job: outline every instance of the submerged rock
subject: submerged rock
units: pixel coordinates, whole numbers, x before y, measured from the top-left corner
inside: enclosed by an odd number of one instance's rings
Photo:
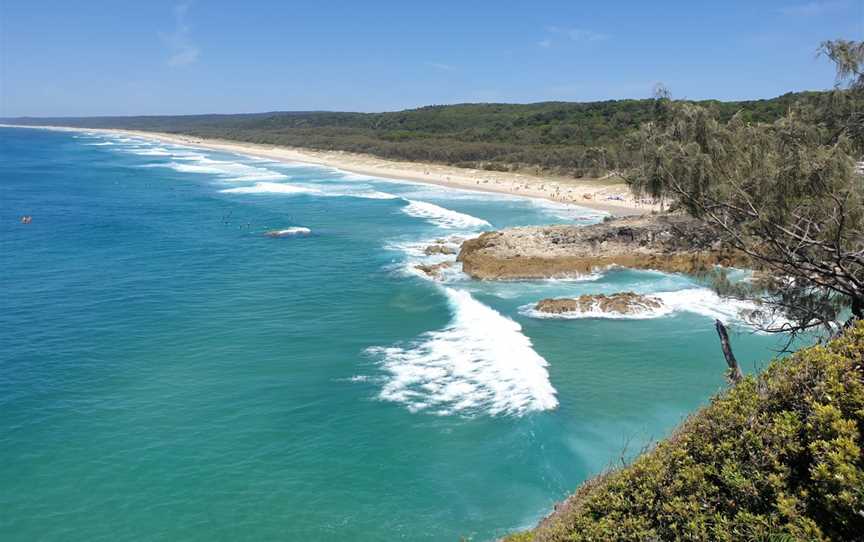
[[[458,253],[458,250],[450,246],[445,245],[441,244],[435,244],[427,246],[424,250],[424,252],[427,256],[430,255],[434,255],[438,254],[445,255],[454,255]]]
[[[642,295],[631,292],[623,292],[609,295],[602,294],[590,295],[583,295],[577,298],[554,298],[544,299],[538,302],[535,307],[537,311],[552,314],[557,314],[579,312],[583,313],[596,311],[626,315],[632,315],[663,308],[663,303],[658,299],[650,296]]]
[[[569,225],[538,227],[521,227],[484,233],[463,243],[458,258],[467,274],[477,279],[531,279],[560,277],[587,274],[596,269],[615,265],[639,269],[651,269],[670,272],[695,273],[714,265],[747,266],[746,258],[738,253],[722,249],[719,241],[705,225],[689,217],[678,215],[649,216],[620,218],[586,226]]]
[[[428,276],[435,279],[441,278],[442,271],[453,266],[453,262],[448,261],[435,264],[421,264],[415,265],[415,269],[416,269],[424,273]]]

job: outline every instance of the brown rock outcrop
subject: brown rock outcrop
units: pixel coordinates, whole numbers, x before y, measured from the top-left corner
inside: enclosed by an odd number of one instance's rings
[[[438,254],[445,255],[453,255],[459,252],[453,247],[441,244],[435,244],[427,246],[424,250],[425,255],[434,255]]]
[[[522,227],[486,233],[463,243],[458,258],[463,264],[463,271],[476,279],[531,279],[561,277],[585,274],[613,265],[639,269],[651,269],[670,272],[694,273],[715,265],[746,266],[746,259],[739,253],[722,249],[721,244],[708,228],[692,218],[676,215],[658,215],[615,219],[587,226],[572,226]]]
[[[416,269],[435,279],[439,278],[443,270],[449,268],[453,265],[453,262],[448,261],[435,264],[421,264],[415,265],[415,269]]]
[[[603,312],[625,315],[638,314],[650,310],[662,308],[663,304],[659,299],[649,296],[642,295],[631,292],[624,292],[607,295],[601,294],[593,295],[583,295],[577,298],[556,298],[544,299],[536,304],[536,310],[544,313],[557,314],[573,312],[588,312],[596,310]]]

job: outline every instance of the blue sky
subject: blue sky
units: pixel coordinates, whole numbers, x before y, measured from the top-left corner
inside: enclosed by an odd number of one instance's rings
[[[524,102],[555,100],[581,101],[648,97],[657,81],[665,83],[675,97],[733,99],[772,97],[791,90],[828,88],[834,82],[831,65],[813,54],[820,41],[833,38],[864,39],[864,0],[692,1],[432,1],[223,1],[210,0],[86,1],[1,0],[0,5],[0,116],[167,114],[314,109],[368,111],[394,110],[430,104],[489,101]]]

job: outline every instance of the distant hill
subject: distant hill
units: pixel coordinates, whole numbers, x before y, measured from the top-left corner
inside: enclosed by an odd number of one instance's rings
[[[279,112],[219,115],[39,118],[2,119],[7,123],[38,125],[60,125],[93,128],[117,128],[167,132],[269,144],[366,153],[389,159],[433,162],[495,170],[531,170],[578,177],[624,168],[631,164],[632,156],[624,144],[625,136],[652,117],[653,100],[643,99],[583,103],[549,102],[530,104],[465,104],[430,106],[404,111],[380,113],[320,112]],[[787,93],[772,99],[732,102],[710,101],[698,102],[715,109],[725,120],[740,111],[746,119],[756,122],[770,122],[781,116],[796,100],[817,98],[821,92]]]

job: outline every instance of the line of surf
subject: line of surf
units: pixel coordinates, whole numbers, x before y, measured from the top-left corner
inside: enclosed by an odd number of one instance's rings
[[[553,409],[558,405],[556,391],[551,384],[547,368],[548,362],[534,350],[530,339],[523,333],[519,324],[473,298],[469,292],[446,287],[441,287],[454,314],[452,321],[443,329],[426,333],[407,344],[399,346],[370,348],[366,352],[378,359],[387,376],[379,395],[380,399],[403,404],[412,412],[426,411],[441,415],[459,414],[466,415],[523,415],[529,412]]]
[[[371,172],[365,169],[355,168],[328,157],[316,157],[306,154],[315,150],[289,147],[279,148],[272,147],[262,148],[239,141],[227,141],[200,139],[190,141],[183,135],[122,129],[88,128],[61,126],[43,126],[0,124],[0,127],[74,132],[90,136],[113,137],[129,137],[182,147],[260,158],[288,165],[299,165],[325,168],[346,172],[353,176],[379,180],[439,187],[451,190],[510,196],[531,200],[549,201],[586,209],[591,209],[601,213],[608,212],[622,214],[642,214],[647,210],[618,206],[610,207],[608,203],[590,202],[565,203],[546,196],[525,194],[496,189],[490,186],[463,186],[457,183],[441,181],[421,174],[395,174],[384,170]],[[284,156],[292,152],[297,153],[296,157]]]

